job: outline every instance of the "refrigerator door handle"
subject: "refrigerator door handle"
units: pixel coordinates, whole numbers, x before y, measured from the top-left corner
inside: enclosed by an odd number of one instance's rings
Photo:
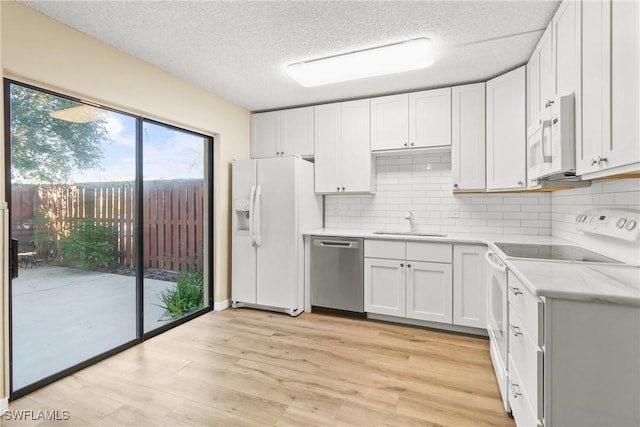
[[[255,201],[256,185],[252,185],[250,192],[249,209],[249,234],[250,242],[252,247],[256,246],[255,238],[254,234],[255,232],[254,227],[255,205],[254,207]]]
[[[256,204],[254,217],[255,223],[255,242],[257,247],[261,247],[261,187],[262,186],[258,185],[256,190],[255,199],[255,206]]]

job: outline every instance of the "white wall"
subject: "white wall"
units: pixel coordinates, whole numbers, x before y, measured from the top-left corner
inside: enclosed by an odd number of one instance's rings
[[[443,232],[551,235],[551,196],[547,193],[466,194],[454,196],[452,192],[451,152],[441,154],[402,155],[377,158],[377,191],[375,195],[325,196],[325,226],[329,228],[348,228],[378,230],[384,229],[389,230],[408,229],[408,221],[401,218],[413,210],[418,230]],[[449,218],[449,212],[452,207],[459,207],[459,218]]]
[[[565,239],[592,250],[616,257],[627,262],[640,263],[640,246],[638,242],[631,243],[607,238],[585,235],[575,230],[575,218],[578,214],[590,209],[599,208],[626,208],[640,210],[640,179],[633,179],[593,181],[590,188],[577,189],[555,192],[551,195],[552,207],[552,235]]]

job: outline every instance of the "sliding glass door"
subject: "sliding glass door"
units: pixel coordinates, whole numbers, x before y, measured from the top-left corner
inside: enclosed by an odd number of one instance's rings
[[[143,124],[142,166],[143,174],[143,213],[141,221],[143,236],[142,260],[145,280],[144,293],[145,308],[144,331],[148,332],[173,322],[208,305],[208,291],[204,285],[208,280],[205,267],[208,241],[205,229],[208,200],[205,196],[208,168],[207,155],[208,140],[202,136],[146,120]]]
[[[12,262],[10,290],[11,391],[20,395],[142,340],[147,332],[155,334],[210,306],[211,284],[208,259],[210,248],[208,227],[211,222],[211,138],[126,114],[86,104],[29,86],[9,82],[5,85],[7,120],[7,192],[9,199]]]

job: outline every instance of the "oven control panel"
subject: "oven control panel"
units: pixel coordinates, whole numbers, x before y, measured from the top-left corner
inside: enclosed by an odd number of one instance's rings
[[[576,216],[577,230],[586,233],[602,235],[627,241],[636,241],[640,233],[640,211],[631,209],[607,209],[606,208],[589,210]]]

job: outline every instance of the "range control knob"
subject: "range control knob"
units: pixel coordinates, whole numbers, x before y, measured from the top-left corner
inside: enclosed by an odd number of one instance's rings
[[[620,218],[616,223],[617,228],[622,229],[627,222],[626,218]]]
[[[636,227],[637,223],[637,221],[635,220],[631,220],[629,221],[628,221],[625,228],[630,231],[634,229]]]

